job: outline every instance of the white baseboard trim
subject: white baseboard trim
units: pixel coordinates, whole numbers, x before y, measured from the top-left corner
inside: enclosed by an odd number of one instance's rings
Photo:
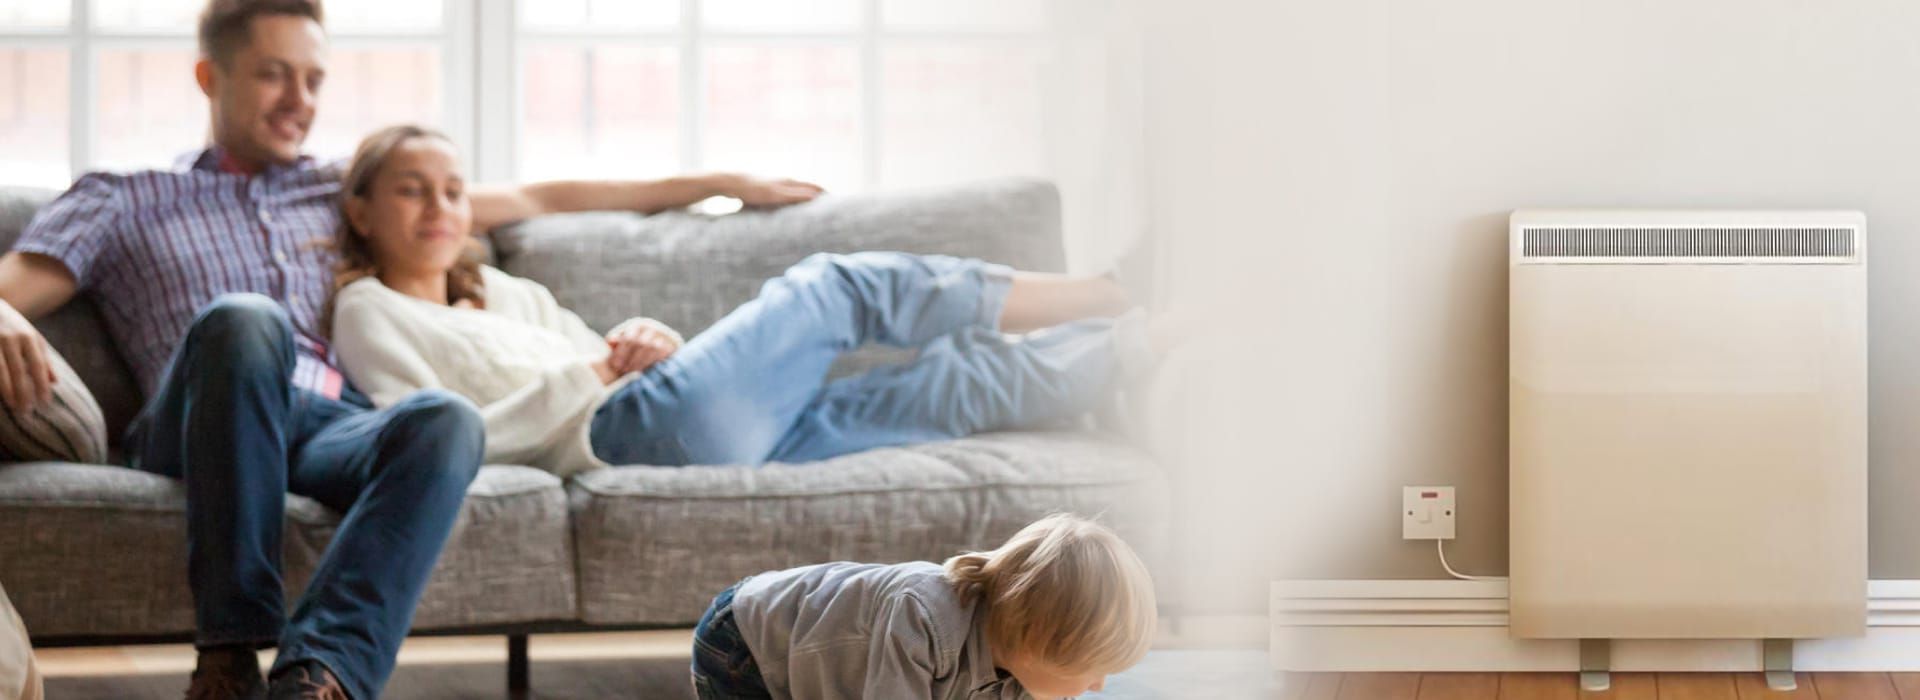
[[[1224,614],[1220,615],[1182,615],[1164,616],[1159,620],[1157,636],[1154,645],[1154,649],[1229,649],[1260,650],[1268,648],[1270,641],[1269,616],[1257,614]]]
[[[1503,581],[1408,580],[1315,580],[1273,582],[1269,645],[1276,670],[1314,672],[1461,671],[1579,671],[1578,641],[1513,639],[1507,628],[1507,584]],[[1795,646],[1794,668],[1803,671],[1920,671],[1920,580],[1869,581],[1867,634],[1862,638],[1799,640]],[[1617,671],[1759,671],[1762,667],[1761,644],[1756,640],[1614,640],[1611,666]]]

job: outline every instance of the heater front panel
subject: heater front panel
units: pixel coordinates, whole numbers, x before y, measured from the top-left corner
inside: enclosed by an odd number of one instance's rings
[[[1863,635],[1867,563],[1867,372],[1865,268],[1858,264],[1530,264],[1511,267],[1510,394],[1511,630],[1523,638],[1799,638]]]

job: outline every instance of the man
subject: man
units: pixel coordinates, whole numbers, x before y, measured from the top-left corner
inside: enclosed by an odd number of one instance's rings
[[[196,79],[210,102],[212,145],[176,169],[84,176],[30,224],[13,251],[0,258],[0,399],[17,412],[48,400],[50,377],[44,340],[30,322],[83,291],[91,294],[150,401],[125,440],[131,466],[186,481],[190,582],[194,597],[199,657],[188,698],[375,698],[386,681],[420,595],[479,465],[484,435],[473,405],[445,392],[426,392],[377,412],[331,366],[317,318],[330,292],[340,168],[301,155],[325,74],[326,44],[318,0],[211,0],[200,20]],[[646,182],[571,182],[476,190],[471,195],[476,232],[545,212],[600,209],[663,211],[724,193],[753,206],[777,206],[811,199],[821,190],[806,183],[711,175]],[[308,495],[346,515],[304,595],[289,617],[283,606],[278,558],[285,491]],[[278,643],[278,658],[263,680],[253,651]]]

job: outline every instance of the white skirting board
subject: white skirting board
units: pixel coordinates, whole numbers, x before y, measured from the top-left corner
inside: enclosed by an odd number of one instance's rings
[[[1510,672],[1579,670],[1578,641],[1513,639],[1507,627],[1507,587],[1504,581],[1405,580],[1314,580],[1273,582],[1270,648],[1276,670],[1311,672],[1466,671]],[[1794,666],[1798,671],[1920,671],[1920,580],[1869,581],[1867,636],[1860,638],[1796,640]],[[1612,669],[1618,671],[1760,671],[1763,665],[1759,640],[1660,640],[1615,640],[1612,645]]]

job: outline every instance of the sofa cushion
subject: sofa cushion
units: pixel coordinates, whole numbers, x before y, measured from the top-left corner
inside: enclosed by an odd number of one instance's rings
[[[85,463],[102,463],[108,460],[106,430],[100,408],[86,385],[57,351],[49,349],[46,355],[55,379],[50,389],[50,400],[20,412],[0,404],[0,456],[12,461],[35,461],[52,460]]]
[[[869,451],[815,463],[683,468],[625,467],[584,472],[569,483],[579,564],[582,620],[596,624],[691,624],[719,590],[744,576],[763,571],[838,560],[885,562],[940,560],[963,551],[993,547],[1033,520],[1060,510],[1102,517],[1152,560],[1160,548],[1167,517],[1164,474],[1144,453],[1097,434],[1074,432],[992,433],[959,440]]]
[[[454,628],[517,622],[572,620],[577,617],[576,591],[567,500],[560,479],[545,471],[525,466],[484,466],[469,491],[461,513],[415,613],[414,629]],[[308,511],[290,512],[290,519],[298,523],[286,540],[286,563],[290,582],[308,580],[339,523],[339,515],[322,507],[315,518]]]
[[[179,481],[121,467],[43,462],[0,465],[0,519],[10,534],[0,540],[0,580],[36,637],[111,635],[182,635],[193,631],[191,600],[186,584],[184,489]],[[556,477],[527,467],[485,467],[476,480],[416,616],[415,628],[455,627],[495,623],[574,618],[575,589],[564,493]],[[304,586],[338,523],[338,515],[308,498],[289,495],[283,555],[290,602]]]
[[[141,408],[143,399],[132,374],[108,338],[102,318],[93,302],[84,293],[35,323],[52,347],[62,355],[96,400],[104,420],[106,438],[117,445],[126,427]],[[10,250],[37,211],[60,193],[54,190],[24,187],[0,187],[0,250]]]

